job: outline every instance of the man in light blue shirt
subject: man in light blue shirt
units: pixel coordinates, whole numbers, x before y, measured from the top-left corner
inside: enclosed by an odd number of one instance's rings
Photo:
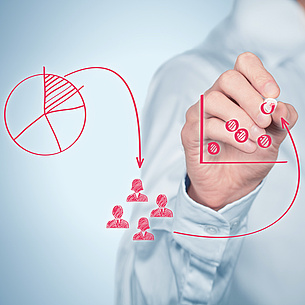
[[[302,233],[304,209],[302,191],[289,213],[279,222],[265,231],[243,238],[203,238],[186,236],[172,233],[176,231],[211,237],[237,235],[257,230],[268,225],[281,216],[290,204],[296,187],[297,173],[295,155],[292,144],[281,126],[281,117],[288,121],[291,129],[296,122],[298,113],[300,120],[291,132],[297,145],[302,164],[304,146],[303,142],[305,62],[305,16],[301,1],[286,0],[244,1],[238,0],[228,18],[213,30],[205,42],[198,47],[174,58],[161,67],[156,74],[149,89],[144,120],[144,152],[146,158],[142,176],[150,202],[135,207],[130,222],[134,229],[139,218],[148,217],[153,209],[155,200],[160,193],[166,194],[168,201],[167,207],[173,212],[174,218],[150,217],[151,231],[154,235],[154,242],[132,242],[133,231],[126,232],[122,241],[117,263],[116,296],[117,304],[210,304],[269,304],[303,304],[305,297],[304,285],[305,263],[305,237]],[[205,92],[205,138],[220,143],[221,151],[218,161],[275,161],[280,147],[278,160],[287,160],[288,164],[276,164],[271,171],[272,164],[246,165],[204,165],[199,163],[199,148],[200,102],[194,103]],[[234,118],[249,131],[249,140],[239,144],[224,128],[226,121]],[[260,106],[266,97],[277,98],[280,102],[272,115],[260,115]],[[257,138],[266,133],[272,137],[272,146],[265,150],[257,146]],[[206,160],[216,160],[205,152]]]

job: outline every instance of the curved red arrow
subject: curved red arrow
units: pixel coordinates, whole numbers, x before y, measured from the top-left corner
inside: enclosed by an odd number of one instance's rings
[[[289,206],[283,214],[277,219],[272,223],[258,230],[243,234],[227,236],[208,236],[192,234],[174,231],[173,233],[188,236],[194,237],[209,238],[233,238],[246,236],[254,234],[262,231],[272,226],[282,219],[288,212],[290,210],[296,199],[297,195],[299,191],[301,175],[300,172],[300,162],[296,146],[292,136],[288,127],[289,123],[283,118],[281,118],[282,128],[287,130],[289,136],[293,145],[296,157],[298,170],[298,177],[296,190],[293,198],[292,201]]]
[[[140,124],[138,112],[135,100],[132,92],[129,86],[125,80],[120,74],[113,70],[108,68],[102,67],[86,67],[88,68],[83,68],[69,73],[64,76],[65,77],[72,75],[72,74],[80,72],[85,70],[94,69],[99,69],[106,70],[113,73],[121,79],[127,88],[131,96],[135,111],[137,124],[138,132],[138,139],[139,153],[137,158],[136,156],[136,160],[139,168],[141,168],[143,164],[144,160],[144,158],[142,158],[141,147],[141,139]]]

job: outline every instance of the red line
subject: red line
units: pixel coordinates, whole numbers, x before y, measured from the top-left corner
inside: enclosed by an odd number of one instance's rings
[[[78,90],[76,88],[72,87],[72,89],[56,100],[47,106],[46,105],[46,109],[53,105],[66,96],[75,90]]]
[[[234,162],[235,161],[230,162],[232,161],[225,162],[227,161],[216,161],[214,162],[206,161],[204,162],[200,162],[200,164],[275,164],[280,163],[278,164],[288,163],[288,161],[248,161],[250,162],[246,161]]]
[[[68,87],[57,94],[52,97],[48,100],[45,102],[48,103],[52,100],[54,100],[52,99],[63,93],[70,88],[74,86],[70,85]]]
[[[64,76],[65,77],[72,75],[72,74],[87,70],[92,69],[99,69],[108,71],[115,74],[117,76],[121,79],[127,88],[132,99],[133,104],[134,106],[137,124],[138,132],[139,151],[139,160],[142,161],[141,152],[141,137],[140,124],[138,112],[135,100],[132,92],[129,86],[123,77],[118,73],[108,68],[102,67],[86,67],[88,68],[83,68],[69,73]]]
[[[58,80],[58,78],[53,79],[50,83],[49,81],[48,84],[46,84],[46,87],[50,86],[51,84]]]
[[[50,75],[52,74],[49,75],[45,78],[49,78],[45,81],[48,82],[56,76],[54,75]]]
[[[261,161],[263,162],[257,161],[248,161],[250,162],[244,161],[246,162],[240,161],[203,161],[204,159],[204,153],[203,155],[204,147],[204,120],[204,95],[201,95],[200,98],[200,164],[281,164],[289,162],[287,161]]]
[[[48,74],[45,78],[46,81],[50,79],[50,77],[54,76],[50,74]]]
[[[65,80],[61,79],[59,81],[45,91],[49,92],[52,88],[53,88]],[[49,93],[46,95],[48,96],[51,94]],[[59,88],[54,89],[56,90]]]
[[[74,92],[73,93],[73,94],[61,102],[50,109],[49,109],[48,113],[49,112],[53,109],[57,107],[62,104],[73,96],[77,93],[80,91],[78,90],[80,90],[85,86],[83,86],[81,87]]]
[[[254,234],[263,231],[277,223],[279,221],[286,215],[293,205],[297,197],[299,191],[300,185],[301,174],[300,169],[300,162],[296,146],[292,136],[288,128],[285,123],[285,127],[287,131],[292,142],[296,157],[298,170],[297,187],[293,198],[292,201],[289,206],[286,210],[280,217],[270,224],[262,228],[255,231],[250,232],[243,234],[236,235],[222,236],[206,236],[186,233],[174,231],[173,233],[188,236],[194,237],[209,238],[215,238],[219,239],[228,238],[233,238],[246,236]]]
[[[203,129],[204,121],[203,123],[204,113],[204,104],[203,99],[204,101],[204,95],[201,95],[200,98],[200,163],[202,163],[204,159],[203,158],[203,149],[204,151],[203,144],[204,141],[203,136]]]
[[[25,151],[34,155],[41,156],[52,156],[60,153],[67,150],[75,144],[81,136],[84,130],[87,116],[86,115],[86,106],[84,102],[84,100],[81,94],[78,89],[77,91],[82,101],[84,109],[84,123],[82,128],[79,134],[73,143],[72,143],[67,147],[61,151],[59,151],[55,153],[46,153],[44,154],[40,153],[36,153],[25,148],[18,143],[14,138],[14,137],[10,131],[7,119],[7,110],[9,101],[13,93],[15,92],[16,88],[29,79],[36,77],[40,77],[44,75],[41,73],[39,74],[32,75],[26,78],[21,81],[12,89],[7,98],[5,103],[4,112],[4,121],[6,130],[8,133],[10,137],[19,148],[24,150]],[[67,82],[73,86],[73,85],[68,79]],[[43,86],[44,88],[44,83]]]
[[[61,150],[62,152],[61,147],[55,132],[46,114],[45,116],[52,131],[58,145],[60,152]]]
[[[74,108],[59,109],[61,110],[48,111],[47,114],[52,113],[64,111],[66,111],[78,109],[84,107],[84,105],[80,105],[82,106],[72,107]]]
[[[269,140],[270,139],[266,138],[260,143],[263,145],[265,145]]]
[[[44,79],[46,79],[45,74],[45,67],[43,67],[43,88],[44,92],[43,90],[44,98],[44,103],[45,105],[46,97],[46,91],[45,84],[46,80]]]
[[[50,101],[65,91],[71,87],[73,85],[69,85],[67,88],[62,91],[51,98],[44,103],[46,103],[50,102]]]
[[[45,115],[43,114],[40,116],[31,123],[20,132],[14,139],[15,140],[20,136],[30,127]]]
[[[212,236],[206,235],[208,236],[203,235],[199,235],[186,233],[183,232],[173,231],[174,234],[177,234],[187,236],[194,237],[209,238],[227,238],[240,237],[240,235],[234,236]]]
[[[46,81],[45,85],[47,86],[51,80],[55,78],[56,81],[57,77],[54,75]]]
[[[47,96],[51,95],[54,91],[58,90],[64,86],[70,83],[65,83],[64,84],[56,88],[51,92],[48,93]],[[71,85],[72,84],[70,84],[70,85]]]

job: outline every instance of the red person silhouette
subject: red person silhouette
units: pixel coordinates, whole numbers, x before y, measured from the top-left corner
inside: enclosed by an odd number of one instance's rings
[[[134,233],[133,240],[154,240],[154,235],[146,231],[150,228],[148,219],[145,217],[141,217],[138,222],[138,226],[137,228],[141,230],[141,231],[135,234]]]
[[[173,213],[170,209],[166,208],[165,207],[167,203],[167,199],[166,195],[162,194],[161,194],[157,197],[156,201],[158,208],[152,211],[151,212],[150,217],[173,217]]]
[[[148,202],[148,197],[145,195],[139,192],[143,190],[142,181],[139,179],[134,179],[132,183],[132,186],[131,190],[135,192],[134,193],[128,196],[126,200],[128,202]]]
[[[115,218],[107,223],[106,228],[129,228],[129,224],[126,220],[122,219],[121,218],[123,214],[123,210],[122,206],[118,205],[117,205],[113,207],[112,213]]]

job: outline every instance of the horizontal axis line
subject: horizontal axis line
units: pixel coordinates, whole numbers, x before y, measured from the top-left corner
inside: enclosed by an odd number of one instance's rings
[[[226,161],[220,162],[222,161],[214,161],[216,162],[210,161],[212,162],[206,161],[202,162],[201,160],[200,164],[274,164],[278,163],[281,164],[288,163],[288,161],[250,161],[248,162],[244,161],[237,162],[239,161],[234,162]]]

